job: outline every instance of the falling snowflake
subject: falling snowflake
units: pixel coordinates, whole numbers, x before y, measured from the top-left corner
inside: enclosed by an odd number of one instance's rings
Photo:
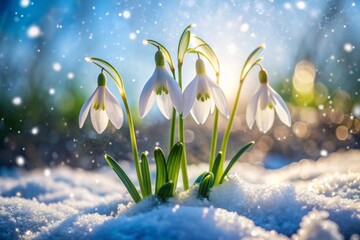
[[[50,88],[49,90],[49,94],[52,95],[54,95],[56,91],[55,90],[54,88]]]
[[[22,101],[23,100],[19,97],[14,97],[12,100],[12,104],[16,106],[21,105]]]
[[[20,6],[24,8],[28,7],[30,3],[30,0],[20,0]]]
[[[35,25],[31,25],[27,30],[27,36],[31,39],[33,39],[39,37],[41,34],[41,30],[39,26]]]
[[[57,62],[53,63],[53,66],[52,66],[55,72],[56,70],[57,72],[61,70],[61,64]]]
[[[130,11],[126,10],[124,10],[122,14],[122,15],[125,19],[129,19],[131,15]]]
[[[34,127],[31,129],[31,133],[34,135],[37,135],[39,132],[39,128],[38,127]]]
[[[297,8],[301,10],[304,10],[306,7],[306,3],[303,1],[298,1],[296,4]]]
[[[343,47],[346,52],[351,52],[353,49],[354,48],[352,44],[348,43],[345,43]]]
[[[74,73],[73,72],[69,72],[67,75],[67,77],[70,81],[71,80],[74,78]]]
[[[15,160],[17,165],[20,167],[22,167],[25,163],[25,158],[22,156],[17,156]]]

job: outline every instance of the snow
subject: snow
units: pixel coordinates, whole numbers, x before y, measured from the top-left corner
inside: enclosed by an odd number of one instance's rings
[[[214,187],[210,194],[209,200],[200,200],[196,198],[196,186],[185,192],[180,192],[166,204],[160,204],[153,195],[135,205],[124,187],[108,167],[92,172],[71,169],[64,166],[53,168],[46,175],[44,170],[37,170],[26,172],[19,169],[0,168],[0,239],[177,239],[329,239],[358,238],[360,233],[360,151],[352,151],[333,153],[316,161],[304,160],[276,170],[268,170],[262,167],[243,163],[238,164],[223,185]],[[206,164],[190,166],[189,171],[192,182],[200,172],[207,169]],[[132,165],[122,163],[133,180],[135,175],[135,170]]]

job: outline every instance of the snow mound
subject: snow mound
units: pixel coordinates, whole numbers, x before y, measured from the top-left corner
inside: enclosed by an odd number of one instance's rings
[[[305,160],[277,170],[267,170],[260,166],[255,166],[243,163],[237,165],[223,185],[214,187],[210,194],[209,200],[200,200],[196,198],[196,186],[185,192],[180,192],[166,204],[160,204],[153,195],[135,205],[126,190],[109,167],[95,172],[89,172],[61,167],[43,171],[24,172],[20,170],[0,169],[0,239],[187,239],[339,239],[355,237],[360,233],[360,151],[349,151],[330,155],[317,161]],[[206,164],[189,167],[190,179],[195,179],[197,174],[207,168]],[[136,173],[132,165],[125,165],[133,180]]]

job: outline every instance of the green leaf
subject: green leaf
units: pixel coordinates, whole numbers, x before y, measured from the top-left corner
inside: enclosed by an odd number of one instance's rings
[[[217,179],[217,175],[222,173],[219,173],[219,169],[222,156],[222,152],[220,150],[219,152],[216,158],[215,158],[213,166],[211,171],[214,175],[214,179]]]
[[[208,172],[204,172],[200,175],[199,176],[195,181],[193,185],[197,184],[201,184],[199,183],[201,182],[203,178]]]
[[[210,190],[214,183],[214,176],[212,172],[207,172],[202,179],[199,185],[198,193],[198,197],[201,198],[208,198]]]
[[[108,164],[115,172],[123,183],[127,189],[129,193],[135,202],[138,203],[141,199],[141,197],[138,192],[135,186],[121,167],[112,157],[106,154],[105,153],[105,158]]]
[[[145,153],[142,153],[141,157],[141,161],[140,164],[143,180],[142,178],[145,191],[144,198],[152,194],[151,184],[151,180],[149,168],[147,156],[146,157]]]
[[[205,57],[210,63],[212,66],[214,70],[217,75],[220,73],[220,65],[217,57],[215,53],[210,46],[205,41],[193,34],[191,34],[190,39],[190,44],[193,45],[193,48],[188,50],[190,52],[194,53],[198,53]]]
[[[161,187],[156,195],[159,199],[160,201],[165,202],[168,198],[173,196],[174,189],[174,185],[172,181],[170,181],[161,186]]]
[[[188,30],[196,25],[194,24],[190,24],[192,25],[187,26],[184,30],[180,38],[178,46],[178,63],[181,64],[183,63],[183,61],[186,51],[188,48],[190,40],[190,30]]]
[[[183,155],[183,144],[180,142],[179,142],[175,144],[171,150],[168,158],[167,167],[168,176],[169,180],[173,182],[174,184],[174,190],[176,190],[177,183],[178,179],[179,171]]]
[[[235,163],[248,148],[252,146],[252,145],[256,142],[252,141],[248,143],[239,150],[231,160],[224,172],[221,178],[219,183],[222,184],[225,177],[229,172]]]
[[[161,148],[157,147],[156,147],[154,151],[154,156],[156,164],[156,176],[155,193],[157,194],[161,186],[162,186],[167,182],[169,181],[167,172],[166,163],[165,157],[163,152]]]
[[[163,45],[156,41],[148,39],[147,39],[142,42],[145,44],[150,44],[156,47],[162,52],[164,57],[168,64],[172,72],[175,72],[175,68],[173,62],[173,61],[169,52]]]
[[[261,52],[264,47],[265,49],[265,45],[263,44],[262,44],[254,50],[248,57],[241,72],[240,79],[240,81],[242,81],[244,80],[251,69],[255,64],[253,63],[257,63],[263,59],[261,58],[255,60],[260,52]]]

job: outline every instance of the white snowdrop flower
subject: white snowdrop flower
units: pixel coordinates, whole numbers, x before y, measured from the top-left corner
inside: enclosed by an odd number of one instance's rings
[[[184,102],[184,107],[183,118],[186,118],[190,112],[194,119],[197,124],[203,124],[206,120],[210,112],[213,113],[216,106],[223,115],[228,118],[229,114],[227,105],[227,101],[225,95],[220,87],[206,75],[206,72],[204,62],[199,58],[196,62],[196,76],[185,89],[183,94]]]
[[[182,113],[182,97],[181,90],[179,86],[175,80],[167,71],[164,65],[165,60],[162,52],[158,50],[155,55],[156,68],[153,74],[147,82],[144,87],[142,91],[140,96],[139,109],[141,118],[143,118],[150,110],[153,105],[156,96],[157,105],[162,114],[168,119],[170,119],[172,112],[174,106],[177,112]]]
[[[99,135],[104,131],[108,124],[109,118],[114,126],[118,129],[122,126],[123,122],[123,112],[120,105],[117,100],[114,96],[109,90],[106,85],[106,77],[104,73],[100,73],[98,79],[98,86],[94,92],[84,104],[81,109],[79,116],[79,124],[80,128],[82,128],[90,110],[91,120],[94,128]]]
[[[266,71],[262,69],[259,73],[259,77],[260,85],[252,97],[247,107],[246,112],[246,121],[249,128],[251,129],[255,121],[260,131],[266,133],[272,126],[274,122],[274,108],[280,120],[286,125],[290,127],[291,123],[291,116],[287,106],[284,101],[281,97],[268,83],[268,76]]]

